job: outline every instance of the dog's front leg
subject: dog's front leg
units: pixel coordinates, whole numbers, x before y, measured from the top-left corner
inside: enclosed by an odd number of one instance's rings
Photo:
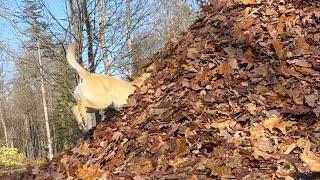
[[[75,117],[81,130],[83,130],[84,132],[85,128],[84,122],[80,114],[79,107],[80,106],[75,105],[77,106],[73,106],[71,109],[71,110]]]

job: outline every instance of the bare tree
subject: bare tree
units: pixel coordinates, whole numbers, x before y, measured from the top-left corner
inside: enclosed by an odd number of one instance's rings
[[[108,75],[110,74],[110,68],[108,56],[108,48],[107,46],[105,34],[106,34],[106,2],[103,0],[97,0],[98,7],[99,25],[99,40],[98,42],[100,43],[102,54],[102,59],[104,66],[104,73]]]
[[[0,120],[2,125],[5,138],[5,143],[8,148],[8,140],[7,127],[6,123],[4,119],[3,112],[4,108],[3,110],[3,104],[4,88],[4,75],[3,71],[4,73],[3,63],[1,63],[0,80]]]
[[[53,156],[52,140],[51,137],[49,122],[48,114],[48,110],[46,98],[46,94],[44,82],[44,77],[42,67],[42,61],[41,57],[40,46],[38,42],[38,48],[37,46],[38,52],[38,61],[40,68],[39,67],[40,73],[40,79],[41,87],[42,99],[43,103],[44,115],[46,130],[47,139],[48,155],[49,160],[52,160]]]
[[[132,64],[133,66],[132,55],[133,50],[132,47],[132,37],[131,39],[132,33],[132,27],[131,10],[131,0],[126,0],[126,18],[127,32],[127,41],[128,57],[129,71],[130,77],[132,74]]]

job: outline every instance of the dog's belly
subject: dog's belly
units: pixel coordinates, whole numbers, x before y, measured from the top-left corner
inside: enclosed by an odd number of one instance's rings
[[[76,100],[84,99],[88,101],[96,107],[95,109],[99,110],[100,109],[104,109],[108,107],[112,104],[112,98],[109,92],[98,92],[93,89],[94,90],[89,89],[84,85],[81,83],[82,84],[78,84],[74,91],[74,96]]]
[[[84,96],[82,93],[80,85],[82,84],[78,84],[75,89],[73,95],[76,100],[78,100],[85,97]]]

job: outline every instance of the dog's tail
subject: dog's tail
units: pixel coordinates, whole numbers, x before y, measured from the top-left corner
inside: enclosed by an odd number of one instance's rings
[[[76,60],[75,53],[76,55],[76,50],[77,46],[76,43],[74,43],[70,45],[69,46],[67,50],[66,57],[67,57],[67,61],[71,67],[75,69],[78,73],[81,78],[84,78],[88,73]]]

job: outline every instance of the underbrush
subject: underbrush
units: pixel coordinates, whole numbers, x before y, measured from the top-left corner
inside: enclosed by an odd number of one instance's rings
[[[1,148],[0,146],[0,165],[5,167],[6,168],[11,168],[20,167],[24,165],[24,157],[23,153],[19,152],[20,151],[16,148],[10,148],[2,146]]]

